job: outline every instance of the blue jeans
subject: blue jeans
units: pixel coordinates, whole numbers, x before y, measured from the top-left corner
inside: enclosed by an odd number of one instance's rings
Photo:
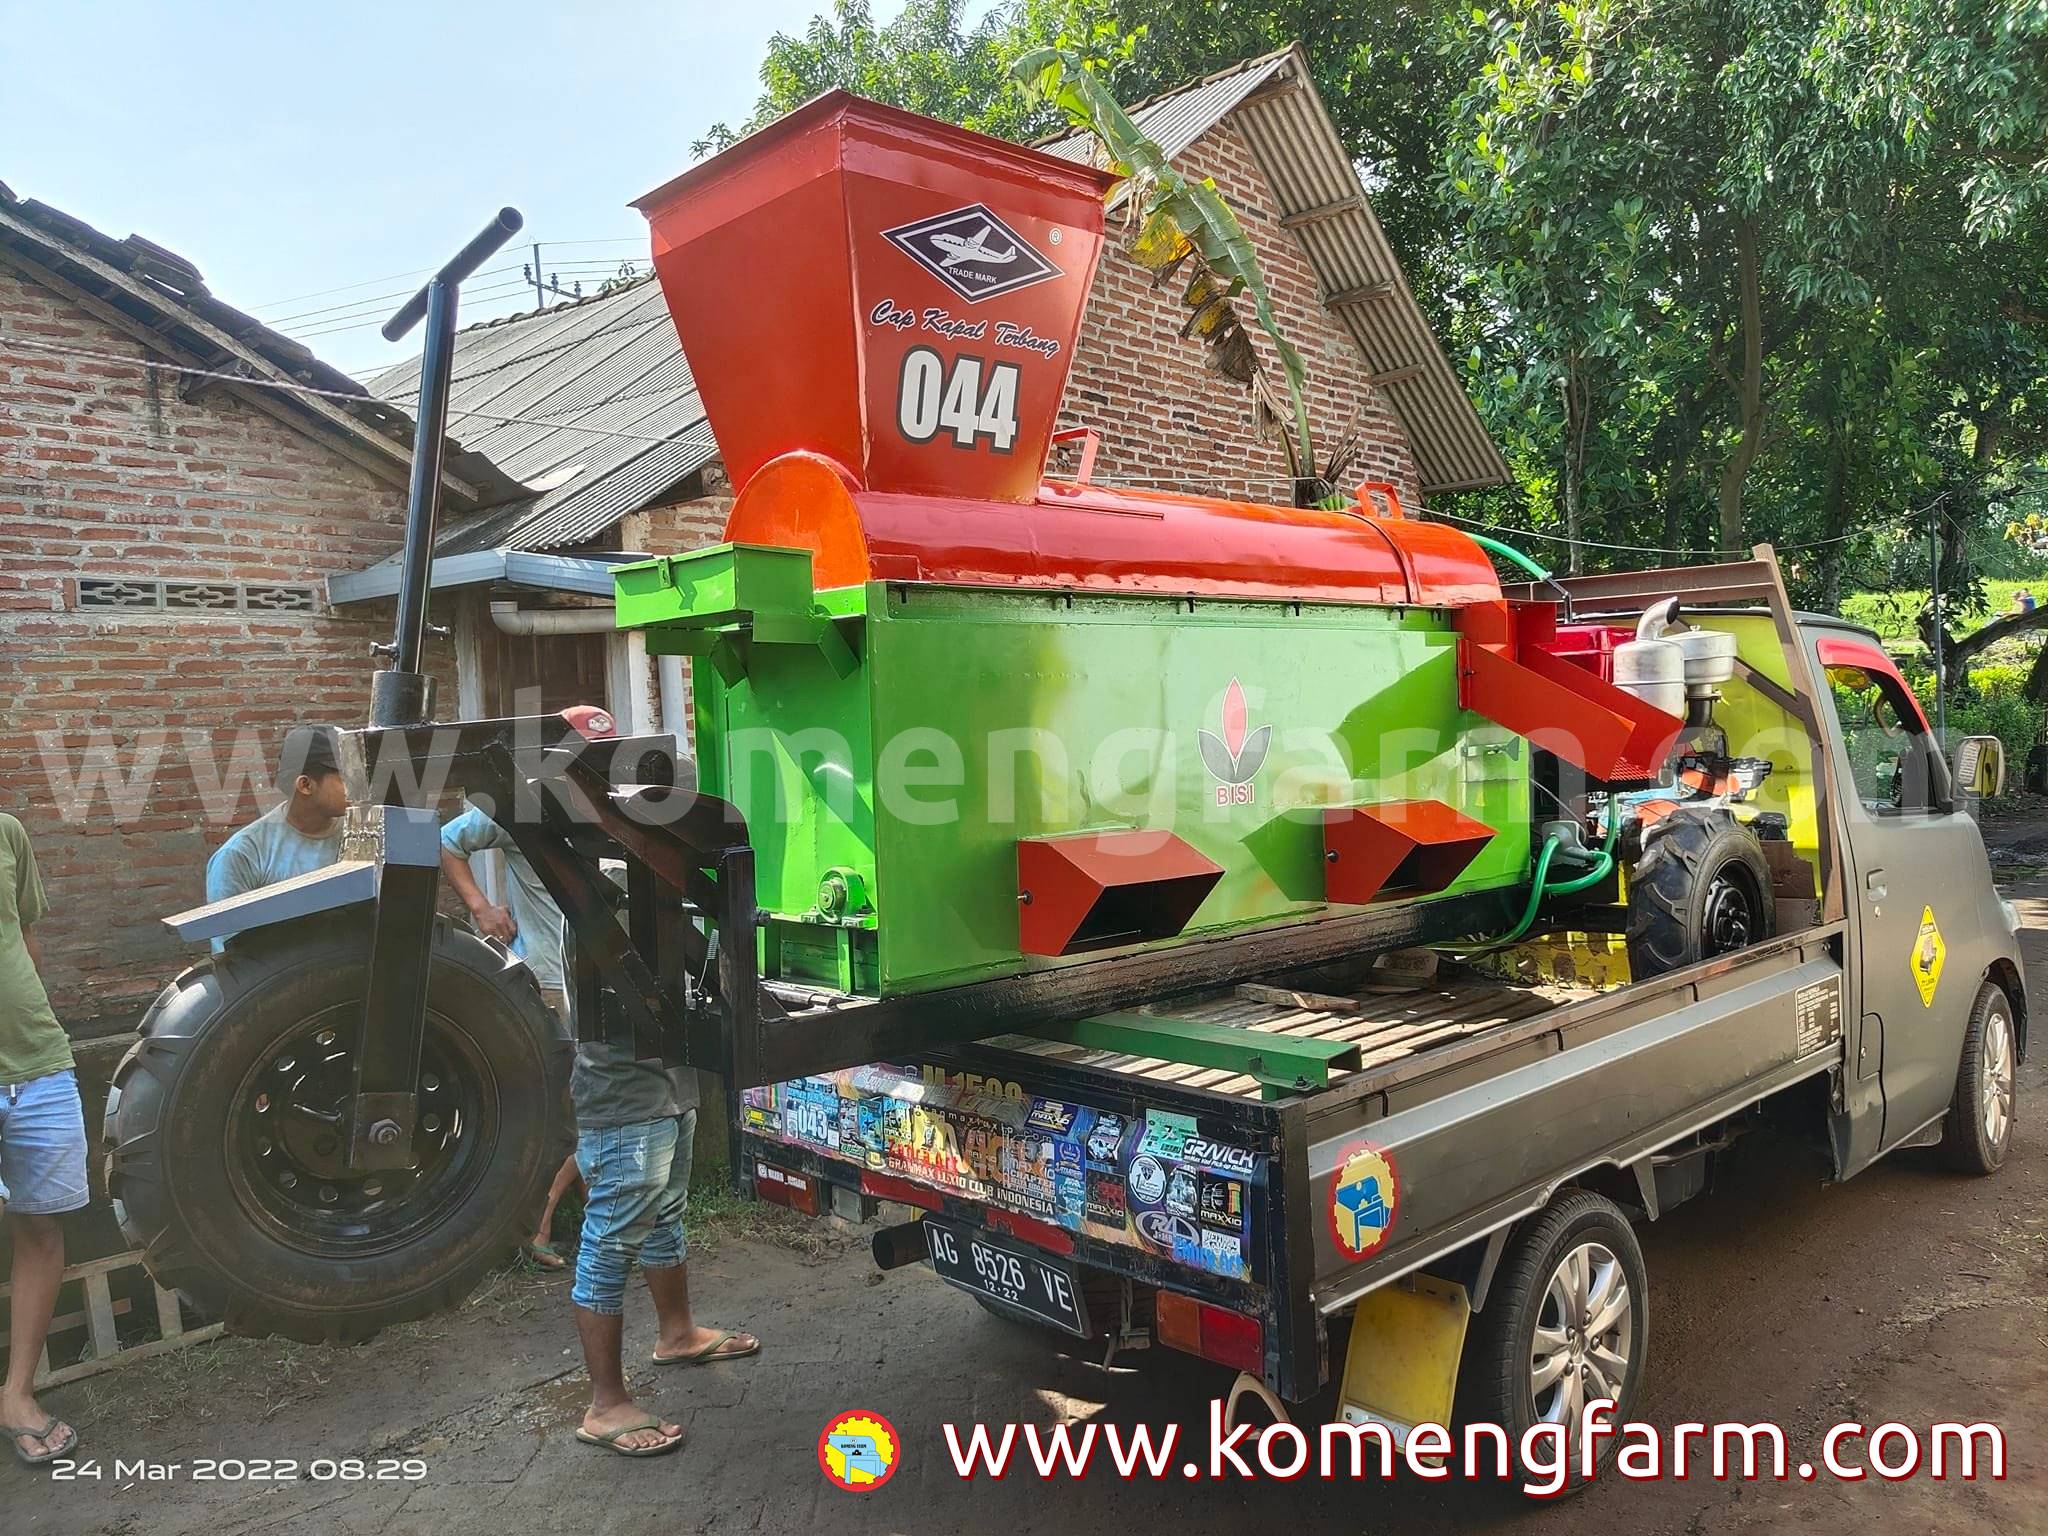
[[[70,1068],[0,1088],[0,1198],[10,1211],[25,1215],[51,1215],[82,1209],[89,1201],[85,1129],[75,1071]]]
[[[577,1305],[600,1315],[621,1315],[629,1266],[637,1259],[643,1270],[681,1266],[686,1255],[683,1221],[691,1169],[696,1110],[681,1115],[626,1126],[585,1130],[578,1135],[577,1163],[588,1189],[571,1300]]]

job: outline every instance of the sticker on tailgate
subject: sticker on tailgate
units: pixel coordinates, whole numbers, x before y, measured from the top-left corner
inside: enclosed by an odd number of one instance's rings
[[[1135,1116],[1025,1094],[1014,1085],[991,1078],[939,1075],[910,1068],[867,1066],[744,1092],[743,1122],[748,1133],[882,1173],[892,1174],[1109,1242],[1125,1244],[1228,1278],[1252,1277],[1252,1190],[1265,1183],[1267,1158],[1255,1149],[1201,1134],[1193,1116],[1157,1111]]]

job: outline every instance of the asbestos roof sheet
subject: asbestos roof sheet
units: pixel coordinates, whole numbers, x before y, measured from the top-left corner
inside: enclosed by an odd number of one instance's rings
[[[1356,344],[1379,388],[1407,433],[1424,492],[1442,492],[1504,483],[1508,469],[1414,296],[1315,87],[1298,44],[1141,104],[1130,114],[1172,159],[1225,120],[1240,134],[1273,190],[1277,215],[1299,241],[1318,279],[1322,294]],[[1040,146],[1050,153],[1081,162],[1100,156],[1094,135],[1083,133]]]
[[[449,431],[529,487],[533,494],[446,530],[436,549],[442,555],[503,546],[540,550],[580,544],[605,532],[623,515],[657,502],[691,474],[717,459],[717,448],[658,285],[650,277],[610,294],[459,332],[451,380]],[[382,372],[369,382],[374,394],[408,408],[418,398],[417,360]]]

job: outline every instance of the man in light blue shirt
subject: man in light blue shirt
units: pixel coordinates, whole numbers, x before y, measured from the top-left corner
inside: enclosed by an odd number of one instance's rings
[[[472,802],[440,828],[442,875],[463,902],[479,932],[506,944],[532,971],[551,1007],[560,1015],[567,1015],[561,912],[509,833]],[[469,863],[472,855],[488,850],[503,852],[508,879],[507,903],[493,903],[477,883]]]
[[[209,903],[249,892],[332,865],[340,859],[348,800],[345,780],[338,767],[330,728],[300,725],[288,733],[281,751],[276,783],[284,802],[230,836],[209,860],[206,872],[206,898]]]
[[[445,881],[463,901],[478,932],[502,942],[531,969],[549,1006],[566,1022],[569,1016],[563,953],[563,915],[508,831],[472,803],[441,827],[441,864]],[[534,1232],[523,1247],[527,1258],[550,1271],[565,1268],[566,1260],[552,1245],[552,1226],[558,1203],[580,1176],[573,1152],[556,1174]],[[502,851],[509,882],[508,901],[503,905],[492,902],[476,879],[469,863],[472,855],[488,850]]]

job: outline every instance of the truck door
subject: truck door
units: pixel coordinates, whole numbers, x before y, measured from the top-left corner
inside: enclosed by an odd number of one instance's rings
[[[1880,1070],[1884,1105],[1883,1146],[1895,1145],[1944,1112],[1952,1096],[1960,1046],[1974,989],[1960,977],[1940,980],[1947,947],[1941,925],[1956,933],[1977,906],[1971,872],[1982,870],[1981,836],[1973,819],[1953,808],[1946,763],[1924,714],[1888,656],[1866,637],[1821,631],[1809,638],[1839,727],[1833,746],[1842,792],[1853,937],[1852,962],[1860,975],[1860,1057],[1847,1064],[1853,1078]]]

